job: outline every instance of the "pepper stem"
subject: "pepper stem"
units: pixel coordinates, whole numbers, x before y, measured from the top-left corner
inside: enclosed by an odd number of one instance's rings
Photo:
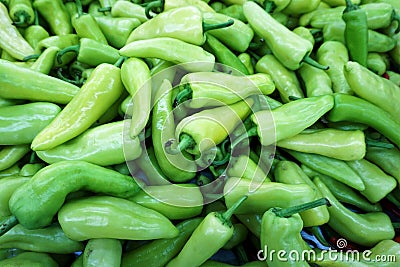
[[[283,209],[277,208],[273,208],[273,211],[277,217],[288,218],[294,214],[298,213],[324,205],[330,205],[329,201],[325,198],[323,198],[303,204]]]
[[[39,25],[39,18],[37,10],[35,8],[33,9],[34,13],[34,25],[37,25],[35,26]]]
[[[0,221],[0,236],[1,236],[8,231],[18,223],[17,218],[13,215],[12,215],[5,218]]]
[[[344,11],[343,12],[343,13],[347,13],[358,9],[360,8],[351,1],[353,0],[346,0],[346,7]]]
[[[219,166],[225,164],[230,158],[230,154],[228,153],[222,153],[221,149],[220,151],[219,149],[220,153],[220,154],[223,158],[219,160],[215,160],[211,163],[215,166]]]
[[[62,64],[62,56],[65,54],[71,52],[75,52],[73,53],[77,54],[79,53],[80,45],[72,45],[74,46],[70,46],[65,48],[61,50],[57,53],[57,62],[58,64]]]
[[[326,66],[322,65],[310,57],[309,56],[305,56],[302,61],[303,62],[308,64],[319,69],[326,70],[330,69],[329,68],[329,66]]]
[[[78,17],[82,16],[83,14],[83,10],[81,0],[75,0],[75,1],[77,8]]]
[[[235,147],[244,140],[250,138],[248,137],[256,136],[257,134],[257,126],[253,126],[255,127],[250,128],[247,132],[240,136],[232,142],[231,149],[232,150],[234,150]]]
[[[117,67],[121,67],[121,66],[123,63],[127,58],[128,57],[121,56],[113,65]]]
[[[28,56],[27,56],[22,59],[22,61],[26,62],[27,61],[31,60],[32,59],[36,59],[40,57],[40,54],[33,54]]]
[[[164,4],[164,0],[157,0],[155,1],[149,2],[145,7],[145,13],[147,18],[150,19],[153,17],[150,13],[151,12],[157,13],[153,11],[157,8],[163,8]]]
[[[80,81],[74,80],[69,79],[65,77],[62,73],[62,68],[59,68],[57,71],[57,75],[60,79],[64,81],[75,85],[80,86],[82,85]]]
[[[235,211],[239,208],[239,206],[249,197],[246,195],[241,198],[232,206],[226,211],[222,213],[221,214],[221,218],[224,224],[226,223],[230,224],[230,219]]]
[[[394,148],[394,145],[389,143],[377,141],[369,138],[366,138],[366,145],[370,147],[374,147],[387,148],[389,149]]]
[[[203,32],[206,32],[211,30],[225,28],[230,26],[234,24],[234,20],[233,19],[229,19],[228,21],[220,23],[212,24],[207,23],[203,21],[202,25],[203,29]]]
[[[165,151],[169,154],[175,155],[188,148],[190,148],[194,146],[195,144],[195,142],[191,136],[187,134],[181,134],[180,139],[180,141],[177,147],[178,148],[172,148],[173,142],[174,144],[176,140],[175,139],[171,139],[167,141],[164,145]]]
[[[27,20],[27,18],[25,14],[20,13],[18,16],[18,21],[13,22],[12,24],[15,26],[20,26],[25,24]]]
[[[98,8],[98,12],[110,12],[112,8],[111,5],[110,7],[106,7]]]
[[[271,1],[272,0],[267,0],[265,3],[265,8],[264,8],[267,13],[271,13],[275,10],[277,6],[276,6],[275,2]]]
[[[192,97],[192,92],[193,92],[190,85],[188,84],[184,84],[183,87],[184,89],[178,93],[175,99],[177,104],[181,104],[183,102],[191,99]]]

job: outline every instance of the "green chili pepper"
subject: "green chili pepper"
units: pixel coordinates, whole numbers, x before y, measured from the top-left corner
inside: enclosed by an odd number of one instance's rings
[[[58,53],[57,60],[60,65],[62,61],[61,57],[65,54],[69,52],[73,52],[78,55],[77,60],[90,66],[97,66],[103,63],[107,63],[112,64],[116,63],[120,57],[118,50],[108,45],[103,44],[91,39],[87,38],[81,38],[79,41],[79,45],[75,45],[65,48]]]
[[[310,12],[311,12],[317,8],[321,1],[319,0],[304,1],[300,0],[291,0],[289,4],[282,10],[283,13],[295,16]]]
[[[256,112],[251,116],[252,120],[257,126],[257,133],[263,146],[266,146],[287,138],[295,136],[314,123],[333,107],[333,97],[330,95],[326,95],[320,96],[306,98],[287,103],[270,111],[271,110],[263,110]],[[297,117],[301,114],[303,119],[298,121]]]
[[[139,19],[141,23],[142,23],[148,20],[148,19],[145,13],[145,8],[138,4],[132,3],[128,1],[117,1],[112,5],[113,6],[103,7],[102,11],[110,11],[112,17],[120,17],[135,18]]]
[[[46,21],[48,23],[51,30],[55,35],[61,35],[70,34],[73,32],[73,28],[71,24],[71,20],[67,11],[62,1],[63,0],[34,0],[33,7],[38,10],[38,11]]]
[[[160,267],[164,266],[174,257],[179,253],[193,232],[198,226],[201,222],[203,218],[191,218],[180,223],[175,226],[179,230],[179,234],[176,238],[163,239],[159,239],[143,245],[138,248],[123,254],[121,264],[122,267],[145,266],[149,266]]]
[[[123,17],[118,18],[105,16],[94,17],[97,23],[107,40],[110,45],[118,49],[122,48],[126,44],[129,37],[133,30],[138,27],[142,23],[136,18],[121,18]]]
[[[30,180],[30,177],[25,177],[14,176],[10,177],[0,178],[0,186],[1,184],[0,190],[1,194],[0,195],[0,218],[4,218],[11,215],[8,204],[11,196],[17,188],[18,188]]]
[[[189,184],[181,184],[177,185],[169,184],[171,185],[150,186],[144,187],[143,190],[136,195],[128,199],[145,207],[156,211],[162,214],[171,220],[186,219],[200,215],[203,207],[203,197],[199,187]]]
[[[247,69],[244,65],[232,51],[231,51],[215,37],[207,33],[206,34],[206,41],[204,46],[205,50],[211,53],[215,56],[217,62],[223,64],[224,71],[229,72],[233,72],[236,76],[237,73],[247,75],[248,73]]]
[[[336,41],[327,41],[320,46],[317,51],[317,60],[322,64],[326,64],[330,66],[329,70],[326,71],[330,78],[331,78],[333,91],[337,93],[353,94],[351,89],[345,78],[343,70],[344,66],[349,60],[348,52],[344,44]]]
[[[321,155],[305,153],[290,150],[289,154],[306,166],[323,174],[330,176],[335,179],[341,182],[346,184],[351,187],[361,191],[366,189],[363,181],[361,177],[347,165],[345,161],[323,156]]]
[[[189,71],[212,71],[215,61],[215,57],[211,54],[205,51],[200,47],[187,43],[177,39],[166,37],[161,37],[157,38],[153,38],[148,40],[142,40],[131,42],[120,49],[120,53],[122,56],[133,57],[139,57],[143,58],[152,57],[158,58],[178,64],[183,63],[182,67]]]
[[[321,1],[317,8],[312,11],[309,12],[301,15],[299,18],[298,22],[299,26],[305,26],[309,25],[311,20],[315,14],[316,14],[322,9],[323,9],[327,10],[331,8],[331,6],[327,4],[323,1]]]
[[[142,155],[135,161],[136,163],[144,174],[145,177],[148,185],[165,185],[170,184],[170,183],[158,164],[155,154],[154,148],[151,146],[146,146],[146,150],[143,150]]]
[[[133,160],[139,157],[142,151],[140,144],[139,138],[128,138],[124,135],[124,131],[127,135],[125,127],[130,124],[130,120],[123,120],[98,126],[87,130],[75,138],[68,141],[51,149],[36,152],[39,158],[50,164],[66,160],[80,160],[95,164],[102,166],[105,166],[122,163],[128,160],[128,161]]]
[[[343,6],[347,5],[346,4],[346,0],[322,0],[326,3],[332,7]],[[354,4],[358,4],[356,5],[360,4],[361,0],[352,0],[350,1]]]
[[[348,62],[344,68],[344,73],[347,81],[354,92],[360,97],[365,99],[386,111],[387,112],[392,115],[393,119],[400,123],[399,112],[400,112],[400,108],[394,100],[400,98],[400,91],[397,86],[388,80],[375,74],[364,67],[354,62]]]
[[[132,138],[138,136],[140,132],[144,129],[147,123],[150,116],[151,108],[151,95],[152,91],[151,86],[151,78],[150,71],[147,65],[143,60],[136,58],[130,58],[123,63],[121,69],[121,79],[123,84],[132,97],[132,119],[129,133]],[[137,75],[132,75],[133,72]]]
[[[389,66],[389,60],[387,56],[387,55],[376,53],[368,53],[367,62],[367,68],[378,75],[381,76],[384,74]]]
[[[16,105],[25,103],[25,101],[21,100],[6,99],[1,97],[0,98],[0,107],[3,107]]]
[[[350,241],[365,246],[372,246],[383,240],[394,238],[394,230],[389,216],[382,212],[373,212],[362,214],[354,213],[342,205],[318,177],[315,177],[313,181],[321,193],[332,204],[328,209],[330,215],[330,219],[328,225],[345,238]]]
[[[386,174],[378,167],[372,163],[364,159],[353,161],[348,161],[347,163],[361,178],[365,186],[365,190],[359,192],[368,199],[372,203],[376,203],[382,199],[396,187],[397,181],[392,177]]]
[[[228,208],[232,207],[235,202],[243,196],[248,195],[247,201],[236,210],[234,214],[250,214],[254,213],[256,214],[263,213],[272,207],[281,207],[283,208],[311,201],[316,197],[316,190],[305,184],[286,184],[274,182],[266,182],[257,184],[254,190],[250,194],[251,185],[252,181],[248,179],[244,179],[231,177],[227,181],[224,187],[225,204]]]
[[[243,52],[247,50],[254,35],[253,29],[246,24],[238,20],[223,14],[212,12],[207,12],[203,13],[203,22],[211,25],[215,24],[217,25],[226,23],[232,19],[234,23],[231,26],[223,28],[211,29],[207,32],[215,37],[230,49],[235,50],[233,51]]]
[[[303,227],[303,222],[298,212],[304,212],[322,205],[329,204],[326,199],[319,199],[319,200],[296,206],[283,209],[278,207],[274,207],[265,212],[262,217],[261,240],[261,245],[262,249],[267,255],[264,255],[264,259],[269,266],[309,266],[309,264],[303,259],[299,261],[286,256],[284,261],[277,259],[270,255],[268,255],[268,252],[275,251],[296,251],[298,255],[303,255],[303,250],[309,249],[309,247],[302,238],[300,233]]]
[[[40,169],[44,168],[46,165],[42,163],[27,163],[29,164],[25,164],[21,169],[19,173],[20,176],[26,177],[30,177],[37,173]]]
[[[160,167],[165,175],[173,182],[185,182],[193,179],[197,171],[197,167],[193,160],[188,159],[189,155],[180,154],[172,155],[167,155],[163,148],[163,144],[175,136],[175,124],[173,116],[172,99],[172,85],[168,80],[164,80],[160,86],[155,97],[156,101],[152,113],[152,140],[154,147],[155,156]]]
[[[4,178],[6,177],[18,175],[20,171],[20,166],[19,168],[18,163],[15,164],[9,168],[4,170],[0,171],[0,178]]]
[[[45,150],[53,148],[79,135],[91,126],[118,98],[121,95],[123,88],[120,75],[121,71],[118,67],[105,63],[98,66],[93,72],[89,78],[76,95],[50,124],[38,134],[32,142],[31,146],[33,150]],[[75,112],[79,110],[79,115]]]
[[[0,40],[0,48],[8,53],[13,57],[17,59],[21,60],[25,57],[30,55],[34,53],[33,49],[27,41],[25,40],[17,29],[13,24],[13,22],[9,16],[7,8],[0,2],[0,34],[2,37]]]
[[[256,181],[270,182],[270,180],[267,176],[262,167],[246,155],[239,155],[241,156],[231,158],[226,173],[230,177],[239,177]]]
[[[321,198],[322,196],[319,192],[316,187],[311,180],[302,170],[296,163],[289,161],[280,161],[275,167],[274,173],[275,181],[287,184],[306,184],[311,187],[316,191],[315,200]],[[327,223],[329,220],[329,214],[327,209],[325,206],[322,206],[299,213],[303,221],[304,227],[307,227],[321,225]]]
[[[261,226],[262,214],[235,214],[235,216],[242,224],[246,226],[249,231],[258,238],[260,238],[261,232]]]
[[[58,49],[63,49],[70,46],[79,44],[79,37],[75,34],[65,34],[67,35],[55,36],[51,36],[47,38],[42,39],[37,45],[35,49],[35,52],[40,53],[45,49],[54,46],[60,48]]]
[[[315,257],[313,256],[310,262],[310,263],[315,264],[322,267],[335,265],[343,267],[368,267],[372,266],[372,265],[365,263],[364,263],[357,259],[357,257],[346,256],[348,252],[343,250],[330,251],[324,250],[321,251],[317,249],[315,249],[316,253],[315,252]]]
[[[72,253],[83,249],[83,244],[74,240],[69,239],[58,224],[53,224],[47,227],[39,229],[30,230],[24,227],[20,224],[17,224],[2,236],[0,236],[0,248],[16,248],[35,252],[58,253],[63,254]]]
[[[22,186],[15,192],[10,200],[10,210],[17,218],[21,224],[30,229],[39,228],[48,225],[63,203],[67,194],[73,192],[83,189],[96,192],[101,192],[115,196],[126,197],[132,196],[140,190],[139,186],[132,177],[123,175],[115,171],[89,163],[81,161],[63,161],[61,162],[52,164],[42,169],[37,173],[33,177],[29,182]],[[67,178],[70,181],[68,185],[64,184]]]
[[[250,54],[246,53],[242,53],[238,55],[238,59],[242,62],[245,67],[246,67],[249,74],[250,75],[254,74],[254,69],[252,60]]]
[[[400,179],[400,152],[398,148],[391,148],[371,147],[367,147],[367,152],[365,158],[378,166],[387,173],[391,175],[396,178],[399,183]]]
[[[342,121],[346,121],[362,123],[372,127],[381,133],[399,147],[400,147],[400,139],[399,132],[400,126],[389,113],[369,102],[360,98],[348,95],[338,94],[334,96],[335,100],[333,109],[328,113],[327,118],[328,120],[333,122]]]
[[[355,5],[350,0],[346,0],[346,7],[343,13],[342,17],[346,24],[344,33],[346,46],[349,53],[350,59],[357,62],[363,66],[367,67],[368,43],[368,31],[367,16],[366,11]]]
[[[76,0],[77,6],[77,10],[78,12],[76,16],[72,17],[71,18],[71,23],[77,34],[80,38],[87,38],[92,39],[100,43],[108,45],[107,40],[99,26],[93,16],[87,13],[83,13],[82,6],[80,0]]]
[[[275,86],[269,74],[258,73],[256,74],[244,76],[236,76],[220,72],[198,72],[196,73],[189,73],[182,77],[180,84],[183,89],[178,94],[176,98],[177,103],[180,104],[190,99],[190,103],[184,103],[191,108],[199,108],[213,106],[217,106],[233,104],[253,95],[268,95],[274,92]]]
[[[303,64],[299,69],[298,72],[304,85],[307,97],[331,94],[333,93],[332,88],[332,83],[331,79],[328,74],[324,71],[313,67],[307,64]]]
[[[398,261],[400,257],[400,247],[399,243],[392,240],[382,240],[369,250],[371,251],[370,259],[377,261],[385,257],[389,257],[389,254],[392,258],[394,256],[394,260],[393,258],[391,259],[395,261],[388,262],[386,263],[379,263],[379,265],[384,266],[395,266]],[[370,264],[369,260],[365,263]]]
[[[392,37],[396,40],[396,44],[394,48],[389,52],[391,59],[392,60],[398,65],[400,65],[400,33],[398,33]]]
[[[41,73],[46,74],[48,75],[55,65],[56,61],[56,56],[60,49],[58,47],[52,46],[50,47],[45,49],[35,61],[31,67],[31,69]]]
[[[63,230],[67,236],[74,240],[83,240],[97,238],[112,238],[130,240],[147,240],[163,238],[173,238],[178,236],[179,230],[165,217],[157,212],[125,199],[107,196],[94,196],[70,201],[63,205],[58,214],[58,219]]]
[[[243,11],[250,25],[257,34],[262,37],[280,62],[286,67],[291,70],[295,70],[299,68],[303,62],[305,62],[326,70],[328,68],[320,65],[309,57],[309,55],[313,47],[311,43],[294,33],[271,17],[268,13],[255,3],[251,2],[246,2],[243,6]]]
[[[247,20],[244,15],[243,10],[243,6],[239,4],[234,4],[223,8],[217,13],[223,14],[228,16],[239,20],[245,23],[247,23]]]
[[[248,232],[247,227],[240,223],[234,223],[232,226],[234,230],[232,236],[222,248],[223,249],[230,250],[239,245],[246,240],[247,236],[248,236]]]
[[[90,239],[87,243],[84,250],[83,255],[83,265],[88,267],[105,266],[120,266],[121,263],[122,249],[121,241],[116,239],[99,238],[97,239]]]
[[[45,253],[31,252],[23,252],[13,257],[3,260],[0,261],[0,264],[4,266],[42,266],[55,267],[59,266],[57,262],[49,255]]]
[[[0,107],[0,130],[2,138],[1,139],[0,144],[5,145],[18,145],[31,143],[35,136],[53,120],[61,110],[57,105],[51,103],[41,102],[36,102],[27,104],[4,107]]]
[[[353,131],[346,131],[326,128],[326,129],[304,131],[301,133],[292,137],[284,139],[278,142],[276,146],[307,153],[312,153],[347,161],[354,160],[361,160],[365,155],[366,147],[365,136],[363,132],[359,130]]]
[[[13,146],[5,146],[1,148],[0,153],[0,171],[6,169],[10,167],[16,163],[27,154],[30,150],[28,145],[15,145]],[[1,113],[1,109],[0,107],[0,111]]]
[[[194,231],[178,255],[165,265],[171,267],[176,266],[198,266],[203,263],[225,245],[232,236],[233,234],[233,228],[230,219],[234,211],[247,199],[246,195],[239,200],[229,209],[223,213],[216,212],[212,212],[208,214]],[[193,251],[197,251],[194,255]]]
[[[176,128],[175,135],[179,143],[177,148],[172,148],[173,139],[164,144],[167,153],[178,153],[184,150],[192,154],[198,155],[211,149],[225,140],[229,134],[243,119],[249,115],[252,106],[254,102],[251,98],[245,101],[241,101],[234,104],[210,109],[204,110],[187,117],[180,121]]]
[[[273,55],[266,55],[257,61],[255,68],[257,72],[269,74],[272,78],[281,97],[282,101],[286,103],[290,101],[289,97],[303,98],[304,95],[300,87],[300,84],[294,72],[290,70],[283,66],[277,58]]]
[[[35,16],[34,11],[32,7],[32,1],[28,0],[12,0],[14,1],[10,1],[8,8],[11,19],[15,22],[13,24],[20,27],[27,27],[25,26],[30,25],[34,22],[34,18]]]

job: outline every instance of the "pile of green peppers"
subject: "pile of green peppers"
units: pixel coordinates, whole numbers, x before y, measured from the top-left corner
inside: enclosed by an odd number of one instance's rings
[[[66,0],[0,0],[0,266],[166,266],[170,267],[209,266],[397,266],[400,261],[400,37],[400,0]],[[369,258],[350,259],[342,256],[348,252],[369,253]],[[315,257],[303,259],[289,256],[298,255],[313,253]],[[335,260],[323,253],[334,250]]]

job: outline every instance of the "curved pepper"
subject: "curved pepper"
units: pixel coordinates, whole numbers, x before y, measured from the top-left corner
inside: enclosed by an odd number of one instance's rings
[[[33,150],[45,150],[53,148],[77,136],[86,130],[117,100],[123,91],[123,87],[120,75],[121,71],[118,67],[105,63],[98,66],[93,72],[89,78],[79,91],[74,97],[52,122],[38,134],[32,142],[31,146]]]
[[[250,187],[252,180],[231,177],[227,181],[224,187],[224,193],[226,206],[229,208],[239,199],[247,194],[248,198],[235,212],[235,214],[250,214],[254,213],[257,214],[262,213],[273,207],[281,207],[283,208],[308,202],[314,200],[316,195],[316,190],[305,184],[296,184],[296,185],[273,182],[266,182],[259,184],[255,191],[249,192]]]
[[[174,257],[179,253],[193,232],[201,222],[203,218],[192,218],[179,223],[175,226],[179,230],[179,234],[177,237],[166,239],[159,239],[143,245],[131,251],[124,253],[122,257],[121,266],[124,267],[147,266],[160,267],[164,266]]]
[[[355,243],[365,246],[372,246],[383,240],[392,239],[395,235],[393,227],[389,217],[384,212],[373,212],[362,214],[355,213],[346,208],[338,201],[324,184],[318,177],[315,177],[313,181],[323,196],[328,199],[331,205],[328,209],[330,215],[330,219],[328,225],[345,238]]]
[[[139,138],[128,138],[125,127],[130,124],[130,120],[124,120],[101,125],[87,130],[75,138],[51,149],[36,152],[39,158],[50,164],[62,161],[77,160],[84,161],[102,166],[105,166],[122,163],[126,161],[134,160],[139,157],[142,151],[140,144]]]
[[[83,249],[83,244],[67,237],[61,228],[59,224],[53,224],[47,227],[39,229],[30,230],[24,227],[20,224],[17,224],[2,236],[0,236],[0,248],[16,248],[35,252],[58,253],[62,254],[73,253]]]
[[[145,8],[138,4],[133,3],[129,1],[116,1],[111,7],[111,12],[110,12],[112,17],[118,17],[135,18],[139,20],[142,23],[148,20],[148,19],[145,13]],[[109,5],[108,8],[104,7],[105,10],[106,8],[109,12],[110,7]]]
[[[71,20],[62,0],[35,0],[33,3],[34,8],[38,10],[38,11],[46,21],[49,25],[52,32],[56,35],[64,35],[73,33],[73,28],[71,24]]]
[[[40,40],[35,48],[35,52],[37,53],[41,53],[44,49],[51,47],[58,47],[59,49],[63,49],[70,46],[77,45],[79,42],[79,37],[75,34],[65,34],[67,35],[55,36],[51,36]]]
[[[157,160],[155,156],[154,148],[151,146],[146,146],[146,149],[143,149],[142,155],[137,159],[135,161],[138,166],[142,172],[143,172],[146,179],[146,184],[149,185],[165,185],[170,184],[170,183],[158,164]],[[127,165],[130,167],[130,164]]]
[[[232,226],[234,230],[233,234],[232,236],[222,248],[223,249],[230,250],[241,244],[241,243],[245,241],[248,235],[248,229],[243,224],[239,223],[234,223]]]
[[[57,262],[49,255],[45,253],[29,252],[23,252],[13,257],[3,260],[0,261],[0,265],[5,266],[42,266],[55,267],[59,266]]]
[[[240,177],[243,179],[248,179],[257,181],[270,182],[270,180],[267,176],[262,167],[246,155],[239,155],[241,156],[231,158],[226,173],[228,177]]]
[[[377,53],[368,53],[367,60],[367,68],[376,74],[380,76],[384,74],[389,66],[389,60],[388,56],[383,54]]]
[[[122,197],[129,197],[139,192],[140,187],[132,177],[124,175],[112,170],[89,163],[81,161],[64,161],[52,164],[42,169],[32,177],[30,181],[19,188],[12,196],[9,204],[11,213],[16,216],[19,222],[26,227],[30,229],[43,227],[47,225],[51,222],[53,217],[61,207],[68,193],[77,191],[82,189]]]
[[[323,115],[333,108],[333,97],[330,95],[325,95],[323,96],[318,96],[301,99],[287,103],[270,111],[271,110],[262,110],[254,113],[251,116],[252,121],[257,125],[257,133],[263,146],[266,146],[287,138],[292,137],[298,134],[308,127],[315,123]],[[298,116],[302,116],[303,120],[298,120]]]
[[[312,0],[308,1],[298,0],[291,0],[289,4],[282,10],[282,13],[297,16],[295,15],[300,15],[306,13],[311,12],[317,8],[321,1],[322,0]]]
[[[173,116],[172,97],[172,85],[168,80],[164,80],[160,86],[155,97],[155,103],[152,112],[152,139],[154,147],[154,154],[161,169],[166,176],[173,182],[185,182],[195,178],[197,167],[194,161],[190,159],[189,155],[180,154],[172,155],[167,154],[164,148],[163,144],[169,140],[175,138],[175,121]]]
[[[295,70],[299,68],[303,62],[319,65],[309,57],[309,56],[314,46],[307,40],[306,40],[294,33],[271,17],[269,14],[254,2],[246,2],[243,6],[244,13],[250,25],[257,34],[264,39],[266,43],[280,62],[286,67],[291,70]],[[328,67],[318,66],[322,68],[326,69]]]
[[[15,22],[13,24],[17,26],[24,27],[33,23],[34,21],[35,16],[34,11],[32,5],[32,1],[28,0],[12,0],[14,1],[10,1],[8,8],[11,19]]]
[[[261,94],[268,95],[274,92],[275,86],[270,75],[268,74],[260,73],[244,76],[236,76],[220,72],[198,72],[194,73],[190,73],[183,76],[180,82],[181,88],[183,87],[183,90],[178,94],[176,99],[177,103],[182,103],[187,100],[191,101],[185,104],[192,108],[200,108],[208,106],[216,106],[233,104],[253,95],[259,95]]]
[[[398,148],[391,148],[371,147],[367,147],[367,152],[365,158],[378,166],[387,173],[393,176],[400,184],[400,152]]]
[[[19,173],[20,176],[29,177],[30,177],[37,173],[38,171],[46,166],[44,163],[27,163],[29,164],[25,164],[21,169]]]
[[[332,88],[332,83],[331,79],[328,74],[324,71],[313,67],[307,64],[303,64],[299,69],[298,72],[304,85],[307,97],[317,96],[322,95],[331,94],[333,93]]]
[[[0,218],[3,218],[11,215],[11,212],[10,212],[8,203],[11,196],[14,192],[14,191],[25,183],[30,180],[30,177],[25,177],[14,176],[10,177],[0,178]]]
[[[45,101],[62,104],[67,104],[80,89],[76,86],[53,77],[28,69],[16,65],[5,60],[0,60],[0,97],[11,99],[22,99],[36,101]],[[20,78],[24,76],[24,80]]]
[[[200,47],[187,43],[177,39],[166,37],[160,37],[147,40],[142,40],[131,42],[120,49],[121,56],[146,58],[151,57],[158,58],[178,64],[185,63],[181,66],[189,71],[210,71],[214,68],[215,58],[213,55],[205,51]]]
[[[53,121],[54,118],[58,115],[62,108],[54,104],[45,102],[35,102],[33,103],[4,107],[0,107],[0,133],[2,137],[0,141],[0,144],[5,145],[13,145],[30,144],[37,134]]]
[[[107,196],[94,196],[70,201],[63,205],[58,214],[58,219],[63,230],[67,236],[74,240],[78,241],[96,238],[110,238],[130,240],[148,240],[164,238],[173,238],[178,236],[179,232],[177,228],[164,216],[157,212],[125,199]]]
[[[5,146],[1,148],[0,153],[0,171],[6,169],[10,167],[16,163],[22,158],[30,151],[29,146],[25,145],[16,145],[12,146]],[[0,111],[1,113],[1,109],[0,107]]]
[[[242,53],[238,55],[238,59],[242,62],[245,67],[246,67],[249,74],[250,75],[254,74],[254,68],[253,63],[251,57],[248,53],[242,52],[244,53]]]
[[[347,121],[361,123],[368,125],[372,127],[381,133],[399,147],[400,147],[400,126],[391,115],[382,109],[367,101],[357,97],[343,94],[338,94],[334,96],[335,100],[333,109],[328,113],[327,118],[330,121],[334,122],[343,121]]]
[[[84,250],[83,255],[83,266],[91,267],[104,266],[120,266],[122,253],[122,245],[120,240],[116,239],[96,238],[98,239],[90,239],[87,243]]]
[[[181,184],[177,185],[171,184],[170,185],[150,186],[144,187],[142,191],[128,199],[145,207],[156,211],[162,214],[171,220],[186,219],[200,215],[203,207],[203,196],[199,187],[188,184]]]
[[[30,55],[34,53],[33,49],[28,42],[24,39],[15,26],[13,26],[13,22],[9,16],[7,8],[5,7],[3,3],[0,3],[0,34],[3,38],[0,38],[0,48],[7,52],[13,57],[17,59],[21,60],[25,57]]]
[[[287,138],[277,142],[277,146],[280,147],[306,153],[312,153],[347,161],[354,160],[360,160],[365,156],[366,148],[365,136],[363,132],[359,130],[353,131],[348,131],[325,128],[327,129],[310,130],[306,130],[299,134],[289,138]]]

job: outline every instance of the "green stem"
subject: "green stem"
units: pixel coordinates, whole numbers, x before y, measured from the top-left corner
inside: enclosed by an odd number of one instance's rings
[[[183,87],[184,89],[178,93],[175,99],[176,99],[176,103],[179,104],[183,103],[183,102],[191,99],[192,97],[192,90],[190,85],[188,84],[184,84]]]
[[[18,21],[16,21],[12,23],[14,26],[18,26],[25,25],[27,20],[27,19],[26,15],[22,14],[19,14],[18,17]]]
[[[240,136],[232,142],[231,149],[232,150],[240,143],[246,139],[250,138],[248,137],[256,136],[257,134],[257,126],[253,126],[255,127],[249,129],[246,133]]]
[[[81,81],[72,80],[65,77],[62,73],[63,69],[61,68],[60,67],[57,71],[57,76],[62,80],[75,85],[79,86],[83,85],[79,82]]]
[[[394,148],[394,145],[389,143],[377,141],[372,139],[366,138],[365,141],[367,146],[372,147],[389,148],[389,149]]]
[[[75,1],[77,8],[78,17],[82,16],[83,14],[83,10],[81,0],[75,0]]]
[[[147,18],[150,19],[153,17],[150,13],[151,12],[157,13],[154,10],[157,8],[163,8],[164,4],[164,0],[156,0],[158,1],[153,1],[149,3],[145,6],[145,13]]]
[[[243,246],[243,244],[240,244],[236,246],[235,249],[236,254],[239,260],[239,262],[242,266],[243,265],[249,262],[249,260],[247,256],[246,252]]]
[[[34,54],[27,56],[22,59],[22,61],[26,62],[27,61],[34,59],[36,59],[40,57],[40,54]]]
[[[203,32],[206,32],[211,30],[225,28],[230,26],[234,24],[234,20],[233,19],[229,19],[228,21],[222,23],[210,24],[204,22],[204,20],[202,24],[203,30]]]
[[[324,205],[330,205],[329,201],[325,198],[323,198],[303,204],[283,209],[279,208],[273,208],[273,211],[277,217],[288,218],[294,214],[298,213]]]
[[[175,142],[176,141],[175,139],[171,139],[167,141],[164,145],[165,151],[169,154],[173,154],[171,155],[177,154],[186,149],[189,148],[193,147],[195,144],[195,142],[191,136],[187,134],[181,134],[180,140],[178,145],[177,148],[172,148],[172,146]]]
[[[329,66],[326,66],[322,65],[310,57],[309,56],[305,56],[302,61],[303,62],[308,64],[319,69],[326,70],[330,69],[329,68]]]
[[[58,64],[62,64],[62,56],[67,53],[71,52],[75,52],[73,53],[77,54],[79,53],[80,45],[78,44],[79,45],[75,45],[67,47],[61,50],[57,53],[57,60]]]
[[[203,175],[201,175],[196,179],[196,183],[198,186],[202,186],[210,183],[211,182],[211,178],[210,180],[207,176]]]
[[[1,220],[0,223],[0,236],[1,236],[8,231],[18,223],[17,218],[13,215],[6,217]]]
[[[109,7],[98,8],[98,12],[110,12],[112,8],[111,6]]]
[[[34,13],[34,25],[38,26],[39,24],[39,18],[38,13],[36,9],[33,9]]]
[[[271,13],[275,10],[277,6],[276,5],[273,1],[267,0],[265,3],[265,8],[264,8],[267,13]]]
[[[346,0],[346,7],[344,11],[343,12],[343,13],[347,13],[358,9],[360,8],[356,5],[352,3],[352,0]]]
[[[400,208],[400,203],[393,195],[393,193],[390,193],[386,196],[387,200],[388,200],[393,203],[396,207]]]
[[[224,225],[225,224],[231,224],[230,219],[235,211],[239,208],[239,206],[249,197],[246,195],[241,198],[232,206],[226,211],[224,213],[220,213],[221,215],[221,219]]]
[[[216,169],[215,167],[211,165],[210,167],[209,165],[209,169],[212,174],[215,178],[220,177],[224,171],[223,170],[221,171],[220,169]]]
[[[230,158],[230,154],[228,153],[227,152],[221,160],[215,160],[211,163],[215,166],[219,166],[224,164],[228,162]]]
[[[121,56],[114,64],[114,66],[120,68],[123,63],[127,58],[128,57]]]

